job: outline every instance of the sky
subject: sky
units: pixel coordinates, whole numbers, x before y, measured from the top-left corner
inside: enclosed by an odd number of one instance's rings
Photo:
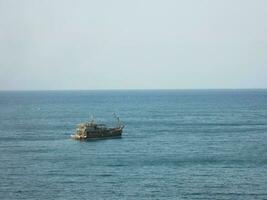
[[[99,0],[0,0],[0,90],[85,90],[108,89],[174,89],[267,88],[267,0],[261,0]]]

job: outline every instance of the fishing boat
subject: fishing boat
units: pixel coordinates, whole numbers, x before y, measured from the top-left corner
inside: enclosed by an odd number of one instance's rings
[[[114,127],[108,127],[104,124],[98,123],[93,119],[91,121],[84,123],[78,125],[76,131],[72,136],[71,134],[71,138],[78,140],[93,139],[100,139],[117,137],[121,137],[123,130],[124,126],[118,117],[114,114],[114,116],[117,120],[117,125]]]

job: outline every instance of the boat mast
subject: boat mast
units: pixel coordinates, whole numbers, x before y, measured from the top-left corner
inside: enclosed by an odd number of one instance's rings
[[[95,121],[94,115],[91,114],[91,121],[90,119],[91,123],[92,123],[96,122]]]
[[[117,127],[120,127],[121,125],[119,118],[116,114],[117,113],[113,113],[114,116],[117,120]]]

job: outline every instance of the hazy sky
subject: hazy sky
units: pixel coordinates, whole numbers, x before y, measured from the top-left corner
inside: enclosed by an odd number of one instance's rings
[[[30,0],[0,0],[0,90],[101,89],[147,89],[164,88],[177,89],[200,88],[267,88],[267,0],[261,0],[127,0]]]

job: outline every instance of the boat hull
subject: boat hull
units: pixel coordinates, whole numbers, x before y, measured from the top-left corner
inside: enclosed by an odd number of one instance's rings
[[[103,131],[86,132],[86,134],[81,135],[77,134],[71,135],[71,138],[78,140],[93,139],[103,139],[110,138],[121,137],[122,133],[122,128],[115,128],[111,129],[108,129],[104,131],[102,130]]]

